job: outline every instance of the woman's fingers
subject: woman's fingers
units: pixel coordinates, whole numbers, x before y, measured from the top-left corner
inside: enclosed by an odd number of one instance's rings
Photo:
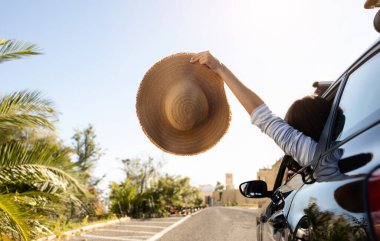
[[[205,52],[201,52],[194,55],[190,60],[191,63],[195,63],[197,62],[200,64],[204,65],[213,70],[216,71],[221,67],[221,63],[214,57],[213,57],[209,51],[203,51]]]
[[[201,56],[197,57],[197,61],[202,64],[204,64],[201,62],[204,62],[204,56],[200,55]]]
[[[199,60],[199,56],[195,55],[190,59],[191,64],[192,63],[197,62]]]
[[[194,55],[190,60],[190,62],[191,62],[193,63],[198,61],[205,56],[207,56],[209,53],[209,51],[203,51],[205,52],[201,52]]]

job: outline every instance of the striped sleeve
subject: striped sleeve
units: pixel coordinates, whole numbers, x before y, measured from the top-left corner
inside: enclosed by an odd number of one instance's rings
[[[288,124],[281,118],[273,114],[268,107],[264,103],[255,109],[254,109],[251,115],[251,122],[255,125],[264,133],[274,140],[277,145],[288,155],[292,156],[301,166],[304,166],[311,162],[313,157],[316,150],[317,143],[313,139],[299,131],[295,129]]]

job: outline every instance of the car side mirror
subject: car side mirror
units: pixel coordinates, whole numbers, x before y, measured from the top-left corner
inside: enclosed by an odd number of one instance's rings
[[[263,198],[268,197],[270,196],[270,192],[267,191],[267,185],[265,181],[259,180],[254,180],[252,181],[248,181],[240,184],[239,188],[241,193],[244,197],[251,198]]]

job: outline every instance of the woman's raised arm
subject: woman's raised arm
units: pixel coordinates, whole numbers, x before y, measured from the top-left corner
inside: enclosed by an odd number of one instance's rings
[[[193,56],[190,61],[192,63],[196,63],[203,64],[207,66],[219,75],[231,90],[236,97],[250,115],[251,115],[252,111],[264,103],[262,99],[256,94],[251,90],[244,85],[231,71],[213,56],[211,54],[208,50],[204,52],[201,52]]]

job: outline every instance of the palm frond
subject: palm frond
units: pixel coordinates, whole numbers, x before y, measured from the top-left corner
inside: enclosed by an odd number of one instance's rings
[[[0,211],[4,212],[0,216],[2,221],[0,225],[1,233],[4,233],[6,235],[10,233],[15,233],[20,236],[24,240],[29,240],[30,235],[29,228],[25,220],[29,220],[29,216],[21,211],[17,206],[15,202],[11,200],[9,195],[0,194]]]
[[[46,223],[50,222],[52,217],[56,217],[56,218],[65,213],[67,206],[73,203],[80,208],[82,204],[82,202],[75,198],[71,200],[71,197],[65,193],[59,194],[52,194],[44,192],[36,191],[26,191],[28,192],[16,193],[12,195],[16,201],[23,209],[29,213],[32,213],[36,216],[35,219],[41,222]]]
[[[45,118],[38,116],[26,114],[8,114],[6,115],[0,115],[0,131],[2,130],[6,131],[12,129],[16,129],[26,127],[43,127],[47,128],[51,130],[55,130],[55,128],[53,124]]]
[[[4,144],[0,148],[0,183],[25,183],[33,186],[42,191],[53,193],[64,190],[71,186],[84,195],[86,192],[72,172],[71,172],[73,164],[67,160],[69,149],[59,150],[51,148],[43,143],[38,143],[31,145],[27,145],[17,142]]]
[[[53,194],[39,191],[29,190],[30,191],[20,193],[19,196],[27,197],[31,198],[48,200],[49,204],[44,204],[44,209],[49,209],[56,214],[60,212],[57,210],[62,210],[66,209],[68,203],[73,204],[80,208],[83,204],[81,200],[79,199],[74,195],[70,194],[70,192],[60,193]]]
[[[69,150],[66,149],[62,150],[58,150],[55,148],[44,143],[36,143],[29,145],[19,142],[10,142],[12,143],[7,143],[0,146],[0,167],[2,168],[25,164],[39,164],[56,167],[62,167],[63,163],[65,163],[65,159],[67,158],[67,154],[69,154]]]
[[[21,91],[18,91],[2,97],[0,103],[0,114],[17,113],[26,113],[35,114],[40,116],[47,117],[55,116],[56,112],[51,101],[47,99],[43,98],[42,94],[38,91],[32,91],[25,90]]]
[[[37,165],[20,165],[6,168],[1,168],[0,179],[0,186],[9,185],[26,184],[34,187],[38,190],[42,192],[53,193],[62,192],[66,191],[69,185],[69,180],[64,176],[65,174],[61,172],[57,172],[48,167],[41,166]]]
[[[7,40],[1,44],[0,45],[0,63],[11,60],[15,59],[19,59],[23,57],[23,56],[32,55],[36,55],[41,54],[41,53],[35,44],[31,44],[20,41],[12,40]]]
[[[6,131],[10,129],[14,129],[26,127],[40,127],[47,128],[54,131],[54,126],[49,119],[56,119],[57,114],[52,105],[51,101],[46,99],[41,96],[40,92],[36,91],[28,91],[23,91],[15,92],[5,96],[0,100],[0,131]]]
[[[77,191],[81,192],[82,194],[86,194],[86,192],[75,178],[68,173],[58,168],[40,165],[30,164],[25,164],[1,169],[0,178],[0,184],[8,182],[13,182],[29,184],[35,187],[40,191],[49,193],[54,194],[58,192],[63,192],[67,191],[70,185],[77,189]]]

